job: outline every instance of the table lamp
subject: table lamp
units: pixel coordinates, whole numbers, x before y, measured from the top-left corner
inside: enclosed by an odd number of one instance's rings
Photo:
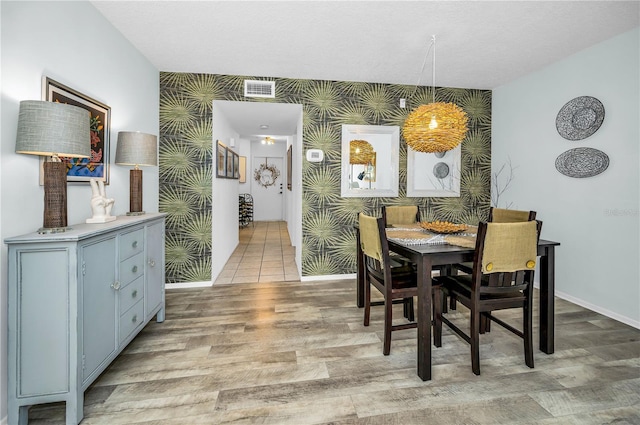
[[[118,133],[115,163],[119,165],[132,165],[135,167],[130,170],[130,210],[126,215],[141,215],[145,214],[142,208],[143,193],[142,184],[142,171],[139,166],[157,166],[157,136],[138,132],[123,131]]]
[[[43,101],[28,100],[20,102],[15,152],[18,153],[51,157],[44,162],[44,203],[43,226],[37,233],[59,233],[68,230],[67,223],[67,168],[65,163],[61,162],[59,156],[79,158],[90,158],[90,114],[88,110],[73,105]]]

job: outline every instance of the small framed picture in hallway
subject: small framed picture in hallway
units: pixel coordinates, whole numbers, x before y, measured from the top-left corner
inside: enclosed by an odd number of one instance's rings
[[[226,178],[227,174],[226,170],[227,158],[226,159],[227,150],[226,146],[218,139],[216,146],[216,178]]]

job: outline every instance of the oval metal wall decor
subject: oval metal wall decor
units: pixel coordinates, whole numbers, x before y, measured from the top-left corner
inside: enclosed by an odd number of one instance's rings
[[[556,119],[556,127],[559,134],[564,138],[570,140],[581,140],[586,138],[595,133],[603,123],[605,113],[603,104],[596,98],[589,96],[582,96],[573,99],[566,103],[560,110]]]
[[[603,152],[599,150],[591,148],[580,147],[568,150],[559,155],[554,163],[556,168],[560,173],[569,177],[580,178],[591,177],[599,174],[605,171],[609,165],[609,157]]]

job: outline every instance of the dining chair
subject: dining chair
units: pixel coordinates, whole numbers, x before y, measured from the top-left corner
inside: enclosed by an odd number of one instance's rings
[[[418,206],[414,205],[410,205],[408,206],[382,206],[382,216],[385,227],[398,227],[402,225],[416,224],[420,222],[420,214]]]
[[[522,222],[535,220],[536,216],[536,211],[526,211],[505,209],[490,207],[488,222],[504,223],[513,222]],[[471,274],[472,268],[472,262],[466,262],[464,263],[459,263],[452,265],[453,268],[468,274]],[[451,307],[455,309],[455,306]]]
[[[391,267],[392,261],[390,257],[383,219],[369,216],[360,212],[359,217],[359,228],[362,253],[362,260],[364,268],[364,326],[369,326],[370,322],[371,292],[372,285],[384,296],[384,330],[383,355],[389,355],[392,331],[405,329],[416,328],[418,323],[413,320],[413,314],[403,323],[393,325],[393,301],[412,299],[417,295],[417,276],[415,268],[412,264],[404,265],[400,267]],[[440,303],[440,291],[433,291],[435,298],[434,303]],[[407,303],[405,303],[405,318],[407,315]],[[413,309],[413,302],[410,307]]]
[[[433,277],[442,294],[453,298],[468,308],[470,313],[468,334],[449,320],[443,312],[442,303],[434,304],[434,345],[441,347],[441,329],[443,322],[471,346],[471,359],[473,374],[480,375],[479,350],[479,337],[482,325],[481,318],[495,322],[524,340],[525,364],[531,368],[534,367],[532,332],[532,307],[534,272],[537,255],[537,246],[542,225],[541,221],[528,221],[516,223],[479,223],[471,275],[452,275]],[[523,314],[522,331],[493,315],[493,311],[514,308],[522,309]]]

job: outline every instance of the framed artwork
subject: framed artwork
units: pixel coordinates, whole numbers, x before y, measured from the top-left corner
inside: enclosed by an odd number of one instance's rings
[[[235,179],[239,179],[239,156],[237,153],[233,152],[233,178]]]
[[[449,151],[433,153],[417,152],[410,148],[407,151],[407,197],[460,197],[460,191],[461,159],[461,145]]]
[[[90,115],[91,158],[59,157],[67,166],[67,182],[89,182],[92,178],[109,185],[109,164],[111,108],[104,104],[62,84],[47,77],[43,77],[43,100],[73,105],[88,110]],[[43,167],[41,167],[41,184],[43,184]],[[40,158],[42,164],[45,158]]]
[[[292,145],[291,144],[288,148],[287,153],[287,188],[290,192],[292,189]]]
[[[246,183],[246,157],[244,156],[239,156],[239,183]]]
[[[234,161],[233,157],[234,153],[231,149],[227,148],[226,157],[226,177],[229,178],[233,178],[234,172],[233,165],[234,167]]]
[[[226,178],[226,171],[227,157],[226,159],[227,152],[227,148],[222,142],[218,140],[216,146],[216,178]]]

